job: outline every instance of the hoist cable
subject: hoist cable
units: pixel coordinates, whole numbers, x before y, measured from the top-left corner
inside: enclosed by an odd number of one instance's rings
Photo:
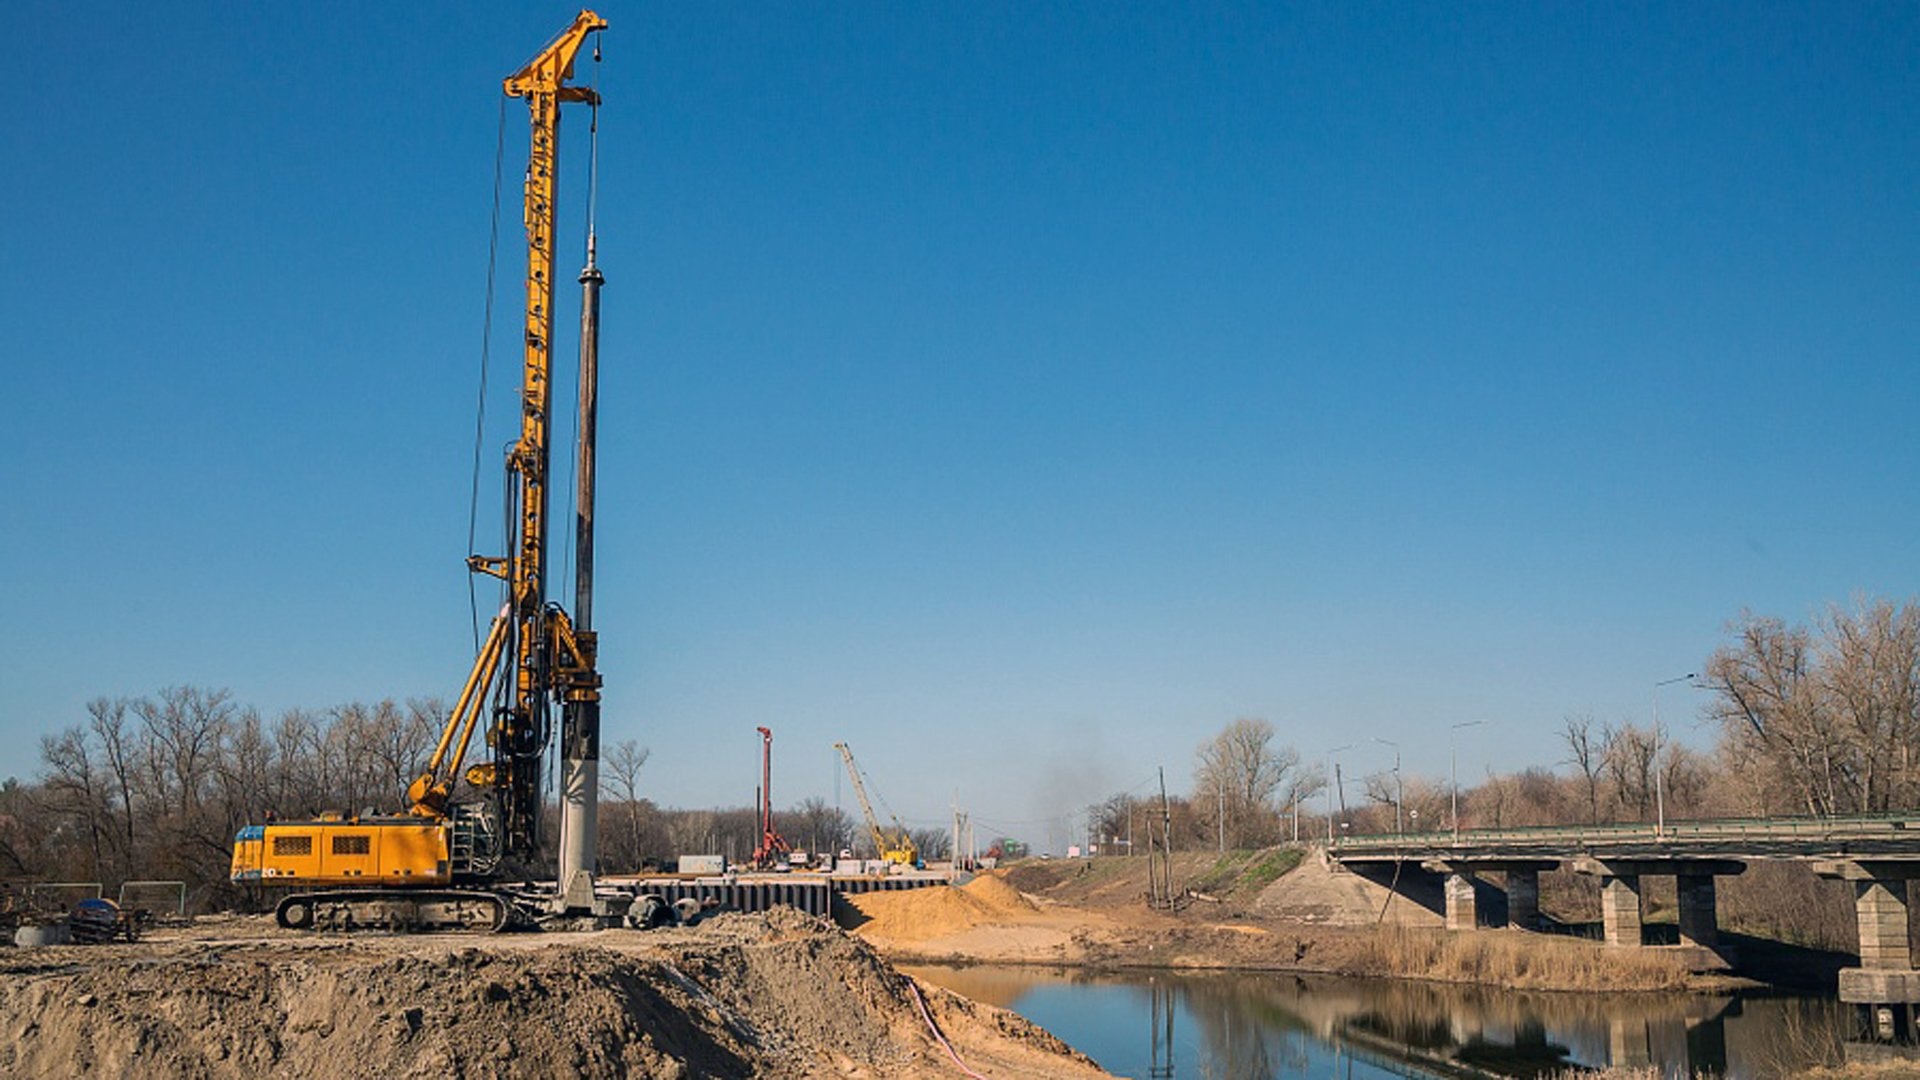
[[[476,554],[477,510],[487,397],[494,305],[506,118],[506,98],[503,94],[500,101],[497,135],[484,306],[483,340],[481,349],[470,492],[468,539],[469,555]],[[474,574],[470,571],[467,576],[474,649],[478,654],[481,640]]]

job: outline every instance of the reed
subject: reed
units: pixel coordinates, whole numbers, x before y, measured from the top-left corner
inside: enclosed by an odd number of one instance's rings
[[[1688,982],[1688,967],[1679,957],[1645,950],[1616,949],[1585,940],[1518,932],[1449,933],[1445,931],[1387,925],[1375,928],[1361,944],[1356,957],[1366,972],[1453,982],[1468,982],[1526,989],[1655,991],[1684,989]]]

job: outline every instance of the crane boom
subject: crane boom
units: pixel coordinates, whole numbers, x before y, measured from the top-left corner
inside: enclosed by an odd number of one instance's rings
[[[841,755],[864,815],[877,856],[889,862],[912,866],[918,862],[918,854],[909,834],[895,818],[894,822],[898,839],[888,837],[878,821],[861,775],[847,743],[839,742],[833,745]]]
[[[564,611],[546,602],[546,579],[550,457],[552,336],[560,108],[563,102],[599,103],[594,89],[568,85],[576,57],[590,33],[606,28],[607,21],[586,9],[528,63],[503,81],[505,94],[527,99],[531,122],[530,152],[525,176],[523,216],[527,247],[520,436],[508,456],[518,537],[513,555],[505,558],[468,557],[469,568],[508,581],[511,641],[500,662],[514,665],[509,704],[498,710],[487,738],[495,761],[476,775],[490,784],[499,803],[503,838],[507,853],[530,858],[539,848],[540,758],[550,736],[550,700],[556,693],[570,702],[598,702],[596,643],[591,632],[573,628]]]

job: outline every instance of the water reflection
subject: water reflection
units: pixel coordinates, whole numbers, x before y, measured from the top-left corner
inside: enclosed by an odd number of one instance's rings
[[[1151,1042],[1151,1059],[1148,1075],[1153,1080],[1170,1080],[1175,1076],[1174,1039],[1173,1035],[1176,1004],[1173,984],[1166,978],[1149,977],[1149,991],[1152,997]]]
[[[1558,1069],[1651,1065],[1672,1076],[1773,1077],[1840,1058],[1841,1038],[1851,1019],[1835,1002],[1808,998],[1722,995],[1570,995],[1442,985],[1290,975],[1145,973],[1100,975],[1035,968],[912,968],[912,973],[975,998],[1023,1013],[1123,1076],[1243,1079],[1306,1076],[1419,1076],[1536,1077]]]

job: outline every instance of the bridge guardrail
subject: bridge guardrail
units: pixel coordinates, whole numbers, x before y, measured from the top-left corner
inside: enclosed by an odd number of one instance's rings
[[[1528,826],[1508,828],[1389,833],[1334,838],[1332,850],[1358,853],[1415,849],[1432,851],[1493,847],[1516,848],[1614,847],[1632,845],[1688,846],[1715,842],[1803,842],[1811,840],[1876,840],[1911,841],[1920,849],[1920,811],[1888,814],[1837,817],[1748,818],[1704,819],[1669,823],[1664,827],[1643,823],[1615,823],[1566,826]]]

